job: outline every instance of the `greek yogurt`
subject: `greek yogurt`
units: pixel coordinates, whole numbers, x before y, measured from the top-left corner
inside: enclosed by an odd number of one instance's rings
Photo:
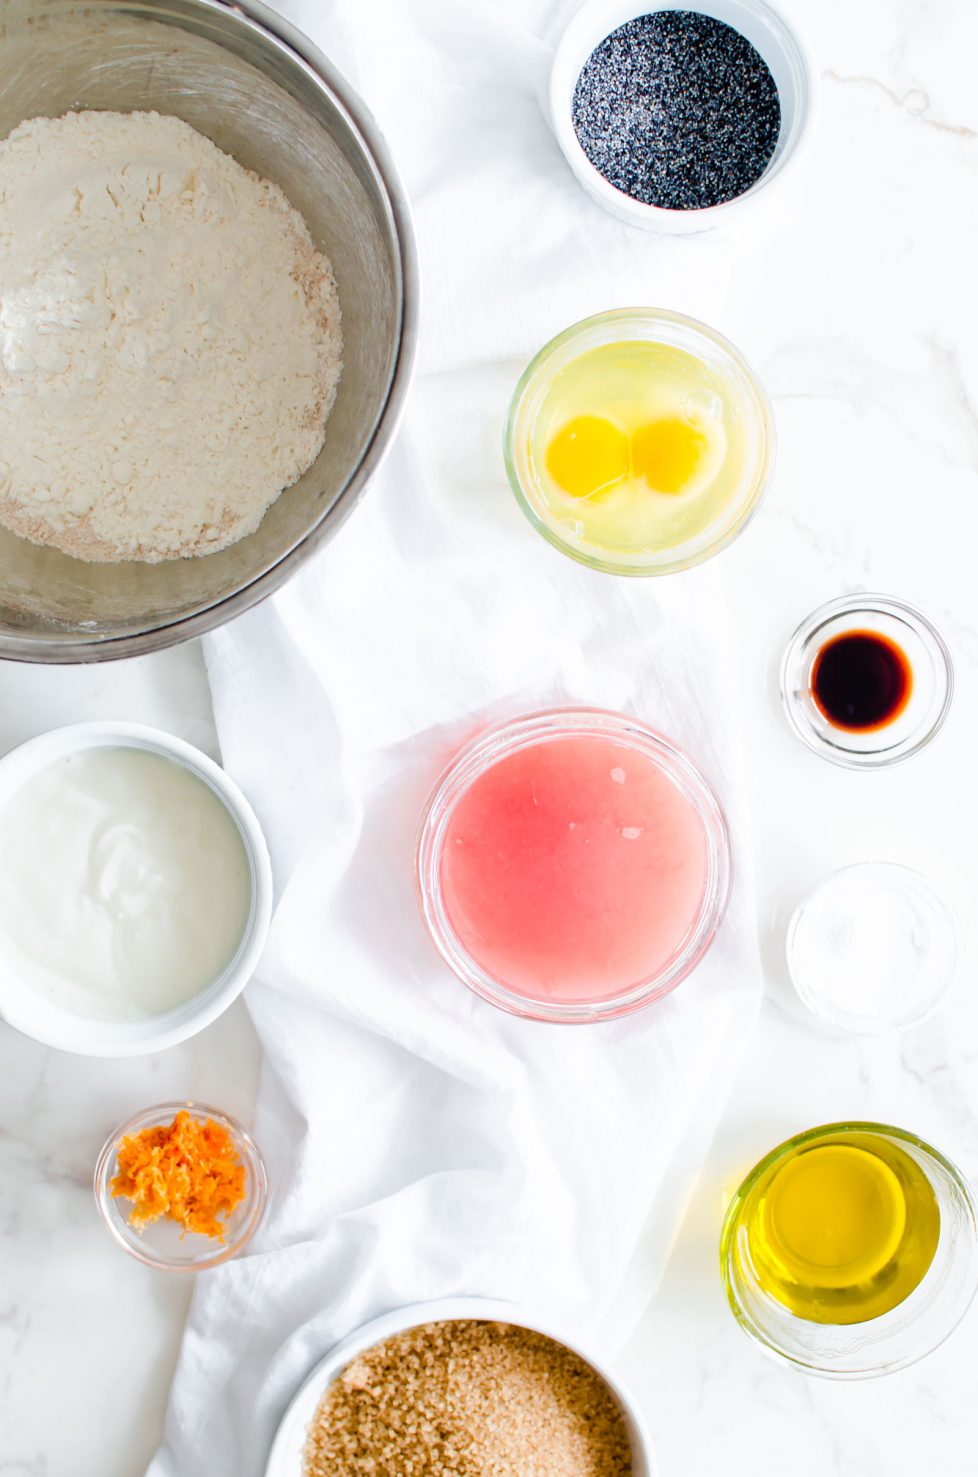
[[[156,752],[123,745],[88,748],[57,761],[26,780],[0,810],[0,969],[57,1007],[92,1019],[126,1021],[148,1019],[182,1004],[218,979],[234,958],[247,928],[252,888],[248,856],[237,823],[219,795],[189,768]]]

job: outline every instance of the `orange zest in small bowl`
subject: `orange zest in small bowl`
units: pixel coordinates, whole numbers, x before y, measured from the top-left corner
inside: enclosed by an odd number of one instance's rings
[[[224,1241],[226,1219],[244,1199],[247,1168],[241,1161],[231,1133],[215,1120],[194,1118],[187,1110],[180,1110],[171,1124],[151,1127],[121,1139],[117,1152],[117,1169],[110,1186],[112,1196],[127,1198],[133,1202],[128,1224],[139,1230],[165,1216],[184,1229]]]

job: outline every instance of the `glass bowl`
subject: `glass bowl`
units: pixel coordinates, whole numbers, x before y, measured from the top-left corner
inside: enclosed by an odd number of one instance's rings
[[[933,1012],[954,976],[958,957],[958,931],[953,915],[927,879],[911,869],[895,863],[870,862],[851,865],[832,873],[800,902],[788,923],[786,953],[790,977],[800,999],[812,1013],[843,1031],[868,1035],[906,1029],[922,1021]]]
[[[741,1328],[770,1355],[805,1372],[840,1380],[876,1377],[902,1369],[933,1351],[949,1336],[964,1315],[978,1290],[978,1209],[972,1189],[958,1169],[939,1152],[913,1134],[897,1128],[870,1122],[826,1124],[795,1136],[771,1151],[751,1172],[738,1189],[725,1215],[720,1244],[721,1274],[728,1302]],[[809,1146],[843,1132],[864,1134],[885,1139],[914,1159],[929,1179],[940,1210],[940,1234],[934,1258],[919,1285],[892,1310],[865,1322],[846,1325],[820,1324],[795,1315],[762,1288],[752,1268],[747,1236],[751,1193],[762,1175],[800,1147]]]
[[[592,708],[557,708],[534,713],[486,731],[458,754],[435,787],[421,818],[416,852],[415,881],[421,914],[432,939],[447,964],[476,994],[510,1013],[543,1022],[588,1023],[620,1017],[662,998],[685,979],[709,949],[725,913],[732,881],[731,847],[726,821],[713,789],[684,752],[639,721],[620,714]],[[522,750],[563,738],[607,737],[652,759],[694,808],[703,828],[707,852],[706,880],[695,919],[663,968],[620,993],[564,1002],[542,995],[534,999],[486,970],[464,946],[450,920],[442,887],[441,868],[443,852],[454,809],[469,787],[498,761]]]
[[[108,1138],[98,1158],[94,1176],[95,1197],[101,1218],[117,1243],[133,1257],[156,1270],[180,1272],[197,1272],[220,1264],[239,1254],[254,1233],[263,1217],[267,1196],[267,1180],[264,1164],[255,1143],[245,1128],[233,1117],[205,1104],[188,1101],[164,1103],[141,1111],[119,1126]],[[246,1170],[245,1197],[225,1222],[226,1231],[223,1243],[197,1232],[185,1232],[174,1222],[164,1217],[138,1231],[128,1223],[129,1199],[111,1195],[111,1182],[117,1171],[117,1150],[121,1139],[146,1129],[169,1125],[179,1111],[185,1109],[195,1117],[212,1119],[229,1132]]]
[[[757,509],[772,477],[776,439],[773,415],[766,392],[738,350],[718,333],[696,320],[661,309],[633,308],[609,311],[584,320],[566,329],[543,347],[526,368],[513,393],[504,434],[504,455],[508,477],[520,506],[535,528],[556,548],[589,567],[609,573],[628,575],[661,575],[687,568],[714,556],[741,532]],[[548,505],[534,467],[531,452],[531,431],[556,375],[580,355],[599,347],[626,341],[654,342],[682,350],[704,363],[722,384],[747,439],[744,466],[739,485],[720,513],[702,529],[677,545],[628,551],[609,549],[590,541],[570,522],[561,521]]]
[[[953,669],[949,650],[938,632],[918,610],[899,599],[873,594],[842,596],[818,608],[795,630],[782,660],[780,687],[783,706],[791,728],[812,751],[835,763],[854,769],[887,767],[920,751],[936,736],[947,716],[953,693]],[[831,641],[847,632],[866,631],[885,637],[903,652],[911,669],[912,685],[908,702],[893,720],[878,728],[864,731],[844,729],[833,724],[819,708],[812,693],[812,674],[818,654]]]

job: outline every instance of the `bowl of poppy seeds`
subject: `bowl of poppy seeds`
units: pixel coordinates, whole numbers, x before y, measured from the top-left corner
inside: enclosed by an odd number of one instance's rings
[[[556,137],[575,174],[590,194],[616,216],[646,228],[674,232],[693,232],[718,224],[740,211],[781,176],[796,158],[813,121],[817,80],[811,50],[795,26],[770,0],[704,0],[696,10],[664,4],[652,9],[622,0],[588,0],[566,29],[555,54],[549,93]]]

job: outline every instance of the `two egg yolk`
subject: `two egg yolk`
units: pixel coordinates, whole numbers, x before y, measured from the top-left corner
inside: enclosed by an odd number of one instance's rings
[[[561,489],[573,497],[590,497],[608,490],[631,473],[657,492],[672,494],[680,493],[694,477],[707,448],[707,437],[687,421],[676,418],[666,418],[641,426],[630,438],[619,427],[604,417],[580,415],[567,422],[548,444],[545,461],[548,472]]]

